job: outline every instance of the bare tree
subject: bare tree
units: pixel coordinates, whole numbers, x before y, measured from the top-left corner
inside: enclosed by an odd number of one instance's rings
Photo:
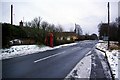
[[[63,29],[61,25],[59,23],[58,26],[56,28],[56,32],[63,32]]]
[[[41,26],[41,22],[42,18],[41,17],[37,17],[35,18],[31,21],[32,27],[38,28],[38,30]]]
[[[25,22],[25,26],[27,27],[31,27],[32,26],[31,22]]]
[[[48,26],[48,22],[44,21],[41,23],[41,25],[43,32],[43,40],[45,40],[45,36],[47,35],[46,30],[46,29]]]
[[[45,21],[44,20],[41,24],[42,29],[45,31],[49,24],[49,23]]]
[[[55,28],[56,29],[54,24],[49,24],[47,28],[45,29],[49,32],[55,32]]]
[[[118,37],[118,41],[120,46],[120,36],[119,38],[120,32],[120,17],[118,17],[117,19],[116,17],[116,21],[118,29],[118,31],[117,29],[118,35],[117,34]]]
[[[82,28],[79,26],[81,25],[75,24],[75,30],[74,30],[76,34],[81,35],[83,34]]]

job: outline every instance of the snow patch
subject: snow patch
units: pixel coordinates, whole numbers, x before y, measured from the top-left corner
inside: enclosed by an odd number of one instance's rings
[[[72,46],[77,44],[79,43],[69,43],[71,44],[66,44],[57,46],[52,49],[54,49],[63,47],[68,46]]]
[[[52,47],[41,45],[25,45],[13,46],[9,47],[11,48],[5,49],[0,49],[0,60],[5,59],[16,57],[30,54],[41,52],[49,50],[51,50],[63,47],[68,46],[70,46],[78,44],[79,43],[73,43],[69,44],[66,44],[57,46],[52,48]]]
[[[89,79],[90,78],[91,68],[91,55],[88,55],[92,52],[91,51],[81,60],[80,61],[73,69],[66,77],[67,78],[88,78]]]
[[[110,64],[113,74],[115,77],[116,78],[118,78],[118,56],[119,52],[117,50],[113,50],[112,52],[107,51],[106,53],[108,58],[108,60]]]
[[[13,46],[8,49],[1,49],[0,52],[1,50],[1,55],[2,57],[0,59],[6,59],[15,57],[20,56],[21,56],[34,53],[40,52],[52,49],[51,47],[45,46],[31,45],[21,45],[19,46]]]
[[[119,50],[112,50],[112,51],[107,50],[107,42],[103,41],[98,43],[98,44],[96,44],[96,48],[99,48],[101,50],[105,51],[108,58],[108,61],[112,70],[112,72],[115,78],[118,78],[118,73],[120,73],[120,69],[118,70],[119,67],[118,67],[118,60],[120,60],[120,56],[119,55],[120,55],[120,51]],[[105,56],[105,53],[103,53],[101,51],[102,55],[104,55]],[[111,43],[114,44],[114,42]],[[119,72],[118,72],[119,71]]]

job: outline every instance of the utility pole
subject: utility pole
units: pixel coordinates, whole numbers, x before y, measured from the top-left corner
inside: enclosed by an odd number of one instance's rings
[[[11,5],[11,25],[13,25],[13,5]]]
[[[110,18],[110,12],[109,14],[110,10],[109,12],[110,5],[109,7],[109,1],[108,3],[108,48],[109,50],[110,42],[110,37],[109,30]]]

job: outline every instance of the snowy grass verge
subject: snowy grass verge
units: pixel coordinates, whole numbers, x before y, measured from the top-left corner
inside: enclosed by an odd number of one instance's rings
[[[17,46],[13,46],[7,49],[2,49],[0,50],[1,52],[0,56],[1,54],[1,58],[0,59],[6,59],[16,57],[30,54],[44,51],[52,49],[53,48],[49,48],[51,47],[40,45],[42,46],[34,45],[21,45]]]
[[[68,46],[70,46],[78,44],[79,43],[69,43],[71,44],[66,44],[57,46],[52,48],[52,47],[47,46],[43,45],[25,45],[11,46],[10,48],[4,49],[0,49],[0,60],[5,59],[16,57],[30,54],[41,52],[49,50],[51,50],[63,47]]]
[[[92,52],[90,51],[91,52],[87,53],[85,57],[81,60],[80,61],[72,70],[66,77],[67,78],[75,78],[73,79],[84,78],[89,79],[90,78],[91,68],[91,55],[88,55]]]
[[[106,52],[106,54],[108,59],[108,61],[112,70],[112,72],[115,78],[118,78],[119,76],[118,76],[118,73],[120,73],[120,72],[118,72],[118,68],[120,68],[118,67],[118,60],[120,60],[120,56],[119,56],[120,55],[120,51],[119,50],[110,50],[111,51],[107,50],[107,42],[103,41],[102,42],[100,41],[100,43],[96,44],[96,48],[97,48]],[[105,53],[102,53],[102,55],[104,55],[105,56]],[[113,42],[112,42],[113,43]],[[120,70],[119,71],[120,71]]]

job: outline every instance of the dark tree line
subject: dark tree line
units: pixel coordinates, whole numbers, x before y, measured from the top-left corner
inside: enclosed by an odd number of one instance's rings
[[[116,20],[118,27],[118,40],[120,46],[120,18],[119,16]]]
[[[79,39],[77,40],[98,40],[98,36],[97,35],[93,33],[94,34],[88,35],[90,34],[80,35],[79,34]]]
[[[99,35],[99,39],[103,39],[105,36],[109,36],[109,40],[112,41],[118,41],[120,44],[120,17],[118,18],[116,18],[116,22],[109,23],[111,24],[109,25],[106,23],[100,23],[98,26]],[[109,28],[109,32],[108,30]]]
[[[25,26],[28,27],[30,27],[40,29],[44,31],[51,32],[62,32],[63,30],[62,26],[60,25],[55,26],[54,24],[51,24],[45,21],[44,20],[43,22],[41,17],[37,17],[35,18],[31,21],[27,22],[25,22]]]

